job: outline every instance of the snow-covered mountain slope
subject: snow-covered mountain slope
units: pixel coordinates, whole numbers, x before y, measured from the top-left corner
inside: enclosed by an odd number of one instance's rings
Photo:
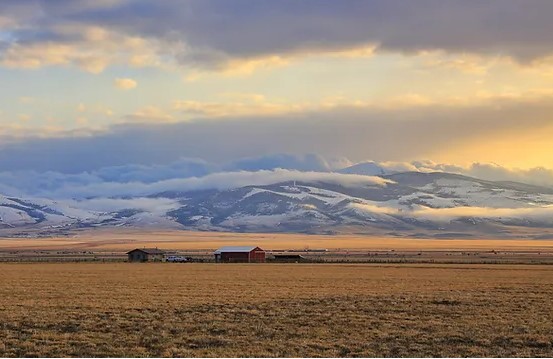
[[[130,199],[92,199],[77,201],[62,200],[58,201],[39,198],[24,199],[11,197],[0,196],[0,234],[9,235],[21,235],[38,233],[54,235],[72,229],[94,227],[126,226],[143,227],[160,227],[164,228],[181,227],[166,215],[167,211],[178,208],[178,204],[174,200]]]
[[[0,231],[17,235],[31,231],[49,235],[75,228],[123,226],[203,230],[328,233],[344,232],[353,233],[383,233],[399,235],[425,235],[438,236],[488,234],[506,235],[521,228],[553,230],[553,189],[517,183],[485,181],[453,174],[407,172],[381,176],[390,182],[385,185],[359,185],[318,182],[288,182],[259,186],[255,185],[226,190],[207,190],[183,192],[165,192],[141,198],[128,198],[92,199],[76,201],[56,201],[41,199],[24,199],[0,197]]]
[[[553,190],[526,185],[497,183],[442,173],[403,173],[384,177],[394,182],[384,186],[351,187],[325,183],[287,183],[264,186],[252,186],[226,191],[206,191],[192,194],[182,202],[183,206],[169,214],[185,226],[250,231],[262,230],[327,232],[346,227],[356,227],[360,230],[375,228],[387,229],[391,231],[400,230],[432,229],[437,230],[458,229],[468,222],[501,225],[553,226],[553,218],[548,217],[549,212],[553,213]]]

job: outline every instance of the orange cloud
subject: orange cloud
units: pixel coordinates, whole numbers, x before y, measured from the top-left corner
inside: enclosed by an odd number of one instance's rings
[[[116,78],[114,81],[114,85],[118,88],[124,90],[128,90],[136,88],[138,84],[137,83],[136,81],[130,78]]]

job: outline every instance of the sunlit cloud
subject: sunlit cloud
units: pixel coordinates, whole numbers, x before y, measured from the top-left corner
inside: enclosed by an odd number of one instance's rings
[[[375,53],[376,46],[361,46],[356,48],[336,49],[312,49],[282,54],[272,54],[263,56],[248,58],[234,58],[221,54],[217,57],[213,57],[214,61],[212,66],[208,66],[200,61],[196,69],[186,76],[184,80],[192,82],[201,78],[215,72],[224,76],[239,76],[250,75],[257,71],[268,70],[291,65],[291,64],[315,58],[341,58],[348,59],[373,57]],[[186,61],[181,58],[182,61]]]
[[[526,219],[531,219],[531,220],[549,224],[553,223],[553,206],[538,206],[533,208],[497,208],[475,207],[436,208],[421,207],[412,212],[411,215],[418,218],[430,220],[435,220],[447,222],[457,219],[478,217],[486,219],[499,220],[517,220],[522,221]]]
[[[120,88],[118,89],[126,90],[133,89],[137,87],[137,83],[135,80],[128,78],[115,78],[114,83],[115,87]]]
[[[373,205],[375,204],[356,203],[352,203],[348,206],[351,208],[357,209],[365,212],[372,213],[381,214],[396,215],[400,214],[400,210],[396,208],[383,206]]]
[[[19,114],[18,117],[19,120],[25,122],[29,121],[31,118],[31,116],[27,114]]]
[[[85,117],[79,117],[76,119],[76,123],[79,127],[83,127],[89,125],[89,119]]]
[[[154,106],[147,106],[138,110],[132,114],[125,117],[127,121],[136,122],[159,122],[173,122],[175,119],[173,115],[166,111],[158,107]]]
[[[450,96],[446,94],[436,97],[418,93],[406,93],[382,99],[358,99],[339,96],[325,97],[317,101],[292,102],[287,100],[271,98],[261,94],[237,93],[219,94],[215,99],[219,101],[177,100],[173,102],[173,110],[185,115],[185,118],[201,117],[208,118],[252,116],[264,116],[288,114],[297,114],[330,111],[338,109],[349,109],[359,111],[380,111],[384,113],[412,109],[432,108],[447,111],[451,111],[481,107],[495,109],[513,105],[513,102],[530,106],[542,103],[547,103],[553,99],[553,90],[547,89],[542,89],[530,91],[519,91],[515,89],[505,89],[498,93],[483,91],[476,92],[467,97]]]
[[[35,103],[38,101],[37,99],[32,97],[22,96],[23,97],[19,97],[18,100],[19,103],[27,105]]]
[[[156,43],[139,37],[129,36],[98,27],[75,24],[59,25],[51,29],[54,35],[49,41],[17,42],[11,42],[5,45],[4,51],[0,51],[0,65],[10,68],[33,69],[50,66],[74,66],[85,71],[95,74],[101,73],[109,66],[115,64],[124,64],[141,67],[154,65],[159,62],[159,55],[155,52]]]
[[[413,209],[361,203],[351,203],[350,207],[364,212],[368,214],[386,215],[411,218],[421,221],[441,222],[445,224],[460,220],[470,220],[476,218],[480,221],[492,221],[509,224],[523,224],[529,221],[543,225],[549,225],[553,224],[553,206],[540,206],[521,208],[494,208],[480,207],[462,206],[450,208],[432,208],[424,206],[416,206]]]
[[[263,95],[255,94],[228,93],[218,96],[224,98],[218,101],[176,100],[173,104],[173,109],[188,116],[197,117],[208,117],[215,118],[224,117],[257,116],[266,116],[296,113],[297,114],[321,111],[328,111],[340,108],[365,109],[377,109],[382,110],[437,105],[439,102],[418,94],[405,94],[383,101],[377,101],[368,99],[362,100],[351,99],[341,96],[327,97],[315,102],[292,102],[268,98]]]
[[[97,104],[89,105],[82,103],[80,103],[76,106],[75,111],[80,114],[95,115],[105,117],[111,117],[114,115],[114,111],[106,106]]]
[[[175,110],[192,117],[200,116],[201,117],[225,117],[248,116],[258,115],[263,116],[286,113],[301,110],[301,105],[291,105],[283,103],[278,103],[266,101],[258,101],[222,102],[206,102],[185,100],[183,101],[174,101],[174,108]]]
[[[508,57],[494,56],[486,56],[475,54],[466,53],[464,54],[449,54],[443,51],[436,51],[430,52],[426,51],[418,54],[419,58],[429,70],[434,70],[437,68],[460,71],[464,73],[475,75],[486,75],[490,69],[500,64],[510,66],[515,66],[518,64]]]

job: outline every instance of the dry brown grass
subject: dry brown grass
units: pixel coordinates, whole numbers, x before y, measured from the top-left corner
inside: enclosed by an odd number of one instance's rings
[[[74,264],[47,263],[43,264],[0,264],[0,356],[319,356],[553,356],[553,266],[420,265],[385,266],[381,265],[297,265],[137,264],[118,263]]]
[[[422,239],[408,238],[402,239],[393,237],[358,235],[324,235],[252,233],[201,232],[185,231],[159,231],[120,229],[116,230],[112,229],[106,230],[105,229],[76,231],[67,237],[59,237],[32,239],[26,238],[0,238],[0,251],[20,250],[67,250],[71,251],[82,250],[124,252],[137,247],[158,247],[162,249],[180,250],[211,249],[229,245],[257,245],[266,249],[295,249],[312,248],[382,250],[475,250],[479,251],[490,250],[498,250],[519,251],[523,250],[540,251],[553,251],[553,240],[497,239],[476,238],[472,239]]]

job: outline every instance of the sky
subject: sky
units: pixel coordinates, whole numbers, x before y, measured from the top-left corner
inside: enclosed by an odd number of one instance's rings
[[[553,31],[551,0],[278,0],[96,0],[2,0],[0,4],[0,192],[51,195],[62,192],[71,195],[64,185],[78,181],[82,183],[137,181],[141,183],[233,171],[276,170],[333,171],[365,161],[382,167],[416,170],[446,170],[490,179],[515,180],[553,186]],[[32,179],[20,179],[32,172]]]

